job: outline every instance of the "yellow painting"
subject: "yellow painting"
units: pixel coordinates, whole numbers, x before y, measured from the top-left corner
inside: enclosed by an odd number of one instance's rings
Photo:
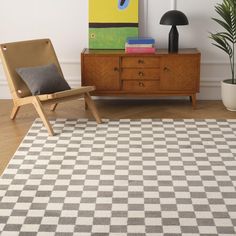
[[[138,0],[131,0],[127,1],[117,0],[90,0],[89,5],[89,22],[92,23],[129,23],[127,22],[137,23],[138,21]],[[123,10],[120,6],[124,1],[123,6],[125,5],[127,7]]]
[[[124,49],[127,37],[138,37],[138,0],[89,0],[89,49]]]

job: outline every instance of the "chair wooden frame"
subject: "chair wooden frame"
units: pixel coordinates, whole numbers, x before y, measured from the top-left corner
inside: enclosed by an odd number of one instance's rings
[[[95,90],[95,86],[85,86],[78,88],[55,93],[51,94],[45,94],[41,95],[33,96],[24,82],[19,76],[16,72],[16,68],[22,67],[26,67],[44,65],[54,63],[63,77],[63,74],[58,60],[54,49],[50,39],[39,39],[37,40],[33,40],[2,44],[0,46],[0,54],[2,61],[3,67],[5,72],[12,97],[13,101],[13,108],[10,117],[13,121],[15,119],[18,112],[21,106],[28,104],[32,104],[35,108],[38,114],[50,135],[54,135],[53,129],[49,121],[43,108],[43,104],[51,104],[50,110],[55,111],[57,104],[66,101],[78,99],[84,97],[86,105],[87,105],[94,117],[97,123],[101,123],[101,120],[95,105],[90,95],[90,92]]]

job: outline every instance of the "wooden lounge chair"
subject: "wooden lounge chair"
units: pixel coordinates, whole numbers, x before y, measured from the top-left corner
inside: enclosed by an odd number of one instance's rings
[[[54,135],[52,127],[43,109],[43,104],[48,103],[52,104],[51,106],[51,110],[54,111],[58,103],[79,98],[84,97],[86,104],[91,111],[97,122],[98,123],[102,123],[94,103],[89,93],[90,92],[96,89],[94,86],[88,86],[49,94],[37,95],[33,96],[29,89],[25,83],[16,72],[16,68],[25,67],[30,67],[43,65],[48,64],[55,64],[57,67],[59,72],[63,77],[63,74],[59,63],[57,57],[50,39],[38,39],[40,40],[35,40],[18,42],[2,44],[0,46],[0,53],[3,66],[8,82],[8,83],[13,100],[13,109],[10,118],[14,120],[21,105],[33,104],[41,119],[48,131],[49,135]]]

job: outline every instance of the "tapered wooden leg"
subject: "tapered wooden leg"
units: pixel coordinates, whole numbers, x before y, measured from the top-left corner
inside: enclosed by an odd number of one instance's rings
[[[52,111],[56,111],[55,110],[58,104],[56,102],[54,105],[53,103],[50,107],[50,110]]]
[[[196,109],[196,94],[192,94],[191,96],[191,100],[193,109]]]
[[[88,106],[86,100],[86,99],[84,99],[85,110],[89,109],[88,108]]]
[[[54,134],[54,132],[51,125],[46,116],[43,109],[42,105],[40,101],[36,96],[33,101],[33,104],[42,121],[48,131],[49,135],[53,136]]]
[[[13,106],[13,107],[10,117],[13,121],[14,120],[20,108],[20,106],[14,105]]]
[[[93,100],[92,99],[89,93],[85,93],[84,97],[87,105],[88,105],[89,108],[95,118],[97,123],[102,123],[102,122],[99,115],[96,107]]]

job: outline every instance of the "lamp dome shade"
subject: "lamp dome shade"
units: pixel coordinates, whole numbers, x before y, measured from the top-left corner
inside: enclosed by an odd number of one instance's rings
[[[165,25],[187,25],[189,24],[188,20],[186,16],[183,12],[176,10],[171,10],[167,12],[166,12],[162,17],[160,21],[160,24]]]

